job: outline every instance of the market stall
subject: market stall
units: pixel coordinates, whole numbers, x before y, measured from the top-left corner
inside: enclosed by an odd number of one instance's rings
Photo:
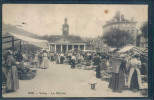
[[[19,44],[19,43],[15,42],[19,40],[20,40],[20,49],[21,49],[21,45],[25,43],[30,44],[43,49],[49,49],[49,44],[47,40],[42,40],[29,37],[23,36],[24,35],[20,35],[13,33],[7,32],[3,32],[2,35],[2,49],[12,49],[13,48],[14,49],[15,44]]]
[[[148,49],[146,48],[141,48],[133,46],[127,46],[118,51],[118,53],[123,54],[127,52],[130,52],[135,53],[135,52],[139,54],[140,54],[141,67],[140,72],[141,70],[141,76],[143,85],[143,89],[147,89],[148,87],[147,83],[148,85]]]
[[[41,40],[33,38],[27,37],[22,35],[14,34],[16,33],[4,32],[3,30],[2,37],[2,49],[4,54],[6,52],[4,51],[11,50],[14,52],[13,54],[17,53],[15,51],[19,50],[21,54],[22,50],[22,47],[25,43],[29,45],[32,45],[32,47],[38,47],[44,49],[49,50],[49,44],[47,40]],[[25,58],[26,55],[28,59],[29,60],[24,60],[23,58],[22,62],[18,62],[20,63],[16,65],[18,70],[18,75],[19,79],[31,79],[35,77],[37,69],[37,67],[34,63],[32,59],[31,62],[28,57],[29,57],[28,54],[23,54]],[[25,50],[23,47],[24,51],[25,53]],[[30,49],[32,49],[31,47]],[[30,56],[32,56],[31,54]]]
[[[146,49],[142,48],[141,48],[133,46],[125,46],[125,47],[121,49],[116,53],[123,53],[131,51],[140,53],[144,51]]]

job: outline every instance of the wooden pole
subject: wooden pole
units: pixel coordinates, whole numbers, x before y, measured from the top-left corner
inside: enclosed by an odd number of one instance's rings
[[[14,55],[14,37],[12,37],[12,49]]]
[[[22,49],[21,46],[21,39],[20,41],[20,53]]]

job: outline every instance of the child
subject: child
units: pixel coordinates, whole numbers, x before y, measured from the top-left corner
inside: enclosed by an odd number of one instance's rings
[[[95,90],[95,85],[97,84],[95,74],[97,73],[94,71],[92,71],[90,75],[90,79],[89,83],[91,86],[91,90]]]

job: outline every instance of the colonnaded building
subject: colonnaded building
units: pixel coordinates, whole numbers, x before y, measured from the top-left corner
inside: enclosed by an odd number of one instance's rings
[[[135,42],[134,40],[134,45],[136,45],[136,38],[138,34],[138,31],[136,27],[137,22],[135,21],[134,21],[133,17],[129,20],[125,18],[123,14],[121,14],[118,10],[115,14],[115,15],[110,21],[106,21],[105,25],[103,25],[103,35],[101,37],[107,34],[107,32],[113,29],[117,29],[129,32],[134,38]],[[105,46],[103,39],[99,37],[100,38],[96,38],[94,41],[95,50],[97,50],[101,52],[104,52],[104,50],[107,51],[106,49],[109,48]]]
[[[79,36],[77,36],[69,35],[69,26],[67,22],[68,20],[66,17],[64,20],[64,24],[62,26],[62,35],[55,35],[51,36],[49,43],[50,43],[50,48],[51,52],[64,52],[64,53],[69,51],[70,50],[75,49],[75,48],[79,50],[85,50],[86,48],[86,42]]]

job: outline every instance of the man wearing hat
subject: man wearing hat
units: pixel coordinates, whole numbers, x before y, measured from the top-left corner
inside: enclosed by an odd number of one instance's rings
[[[139,89],[142,89],[141,75],[140,71],[141,65],[140,57],[139,53],[134,53],[133,57],[134,58],[130,60],[130,65],[128,65],[132,68],[130,68],[130,72],[128,78],[128,88],[129,88],[135,91]]]

